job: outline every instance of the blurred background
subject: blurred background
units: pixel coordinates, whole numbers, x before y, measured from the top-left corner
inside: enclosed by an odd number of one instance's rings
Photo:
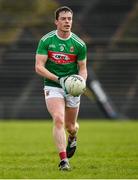
[[[117,119],[121,118],[126,119],[138,119],[138,0],[65,0],[0,0],[0,119],[37,119],[39,118],[46,119],[50,117],[46,109],[43,91],[43,79],[36,74],[34,69],[35,59],[35,54],[39,39],[48,32],[56,28],[54,24],[54,11],[60,6],[67,5],[74,11],[74,21],[72,31],[82,38],[86,42],[88,49],[88,69],[89,77],[87,83],[87,91],[82,97],[79,118],[101,119],[102,118]]]

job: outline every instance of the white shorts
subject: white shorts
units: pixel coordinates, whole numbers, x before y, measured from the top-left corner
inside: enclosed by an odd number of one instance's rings
[[[49,86],[45,86],[44,88],[45,100],[49,99],[50,98],[55,98],[53,97],[58,98],[56,97],[65,99],[66,105],[66,107],[71,107],[76,108],[74,107],[79,107],[80,103],[80,96],[76,97],[70,95],[65,93],[63,89],[61,88]]]

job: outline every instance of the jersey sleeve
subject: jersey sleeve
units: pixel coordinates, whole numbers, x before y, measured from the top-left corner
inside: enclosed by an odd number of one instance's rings
[[[80,46],[78,56],[78,61],[81,61],[86,60],[87,56],[87,48],[85,43],[83,46]]]
[[[42,38],[39,42],[36,52],[36,54],[38,54],[47,55],[48,53],[48,41],[43,41]]]

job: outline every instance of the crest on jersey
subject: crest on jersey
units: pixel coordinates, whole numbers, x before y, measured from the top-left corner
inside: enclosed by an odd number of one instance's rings
[[[74,47],[72,45],[70,48],[70,52],[74,52]]]

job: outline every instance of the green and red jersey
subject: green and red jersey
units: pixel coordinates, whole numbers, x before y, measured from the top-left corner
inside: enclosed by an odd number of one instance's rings
[[[73,74],[78,74],[78,67],[77,62],[86,60],[86,55],[87,51],[85,43],[76,35],[73,33],[71,33],[69,38],[65,39],[60,38],[57,34],[57,31],[55,30],[53,31],[52,31],[47,34],[40,39],[36,53],[39,54],[44,55],[48,55],[48,58],[45,65],[45,68],[59,77],[63,77],[66,76]],[[59,87],[61,86],[57,83],[46,78],[44,80],[44,85],[51,86]]]

